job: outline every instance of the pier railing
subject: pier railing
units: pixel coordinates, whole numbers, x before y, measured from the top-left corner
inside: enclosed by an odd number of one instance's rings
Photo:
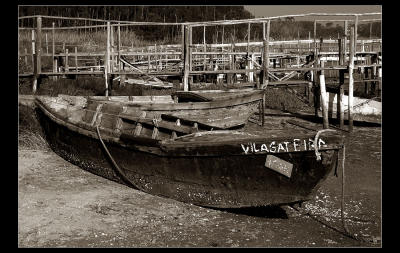
[[[36,91],[40,78],[49,76],[53,78],[66,75],[100,75],[105,77],[105,88],[107,97],[111,82],[119,76],[118,80],[123,83],[128,75],[152,77],[163,76],[178,76],[182,78],[181,86],[182,90],[189,90],[195,76],[215,76],[215,81],[231,83],[238,82],[253,83],[258,89],[281,84],[294,84],[291,78],[309,73],[307,80],[296,80],[299,85],[306,85],[309,94],[313,94],[321,103],[324,119],[324,127],[328,127],[326,89],[338,93],[338,116],[342,128],[344,120],[342,99],[344,93],[345,75],[348,80],[349,102],[348,119],[352,127],[352,106],[354,81],[354,70],[361,73],[362,81],[369,85],[381,87],[382,40],[378,38],[357,38],[357,29],[360,22],[379,22],[381,18],[363,18],[380,16],[381,13],[352,14],[346,13],[333,14],[321,13],[306,14],[241,20],[227,20],[203,22],[169,23],[116,21],[44,16],[19,17],[20,19],[31,18],[36,20],[36,28],[19,27],[19,32],[31,37],[31,48],[19,48],[19,58],[25,65],[25,71],[19,73],[20,78],[32,78],[32,90]],[[181,43],[175,44],[133,45],[124,45],[121,41],[121,28],[131,26],[173,26],[181,29]],[[297,18],[314,17],[313,37],[310,31],[307,39],[286,40],[274,41],[269,34],[274,21],[288,17]],[[84,30],[86,29],[104,29],[105,39],[101,45],[72,45],[61,42],[56,43],[55,32],[67,30]],[[223,29],[220,43],[206,43],[207,26],[227,26],[247,23],[247,41],[236,41],[233,36],[227,40]],[[317,23],[328,21],[343,22],[344,35],[337,38],[317,38]],[[56,18],[97,21],[101,25],[62,27],[55,27],[54,21],[51,27],[42,27],[42,19],[58,19]],[[251,41],[251,26],[262,24],[262,41]],[[203,33],[203,43],[193,43],[193,29],[201,29]],[[324,82],[326,76],[337,76],[340,80],[335,87]],[[50,59],[51,66],[43,66],[41,61]],[[317,19],[317,17],[329,17],[341,17],[341,19]]]

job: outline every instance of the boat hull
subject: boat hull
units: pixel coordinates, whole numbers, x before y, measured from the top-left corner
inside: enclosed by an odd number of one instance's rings
[[[299,152],[273,153],[274,156],[294,164],[291,178],[265,167],[266,153],[242,154],[238,152],[206,152],[211,148],[196,149],[187,144],[186,153],[178,152],[173,152],[174,148],[168,149],[168,145],[151,144],[105,140],[105,144],[115,162],[123,171],[129,182],[124,180],[112,164],[99,139],[95,137],[95,130],[89,135],[75,131],[51,117],[38,107],[39,119],[51,148],[59,155],[68,161],[94,174],[128,185],[133,184],[135,188],[148,193],[202,206],[225,208],[233,208],[270,205],[280,205],[309,200],[336,165],[338,149],[322,150],[321,155],[322,159],[317,162],[314,150]]]

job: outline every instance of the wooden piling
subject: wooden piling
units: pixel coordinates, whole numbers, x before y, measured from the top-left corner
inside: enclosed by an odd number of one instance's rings
[[[344,55],[344,63],[348,62],[347,61],[347,49],[348,33],[348,21],[346,21],[348,20],[344,21],[344,45],[343,49]]]
[[[194,70],[191,68],[193,67],[192,60],[192,52],[193,50],[191,46],[192,46],[192,26],[191,28],[190,26],[188,31],[189,31],[188,35],[189,39],[188,51],[189,65],[189,71],[190,71]]]
[[[121,72],[121,65],[120,58],[121,54],[120,56],[121,44],[121,33],[120,26],[118,23],[117,34],[117,51],[118,56],[117,60],[118,72]]]
[[[53,67],[53,73],[56,73],[57,71],[57,60],[55,56],[55,22],[52,22],[52,51]],[[53,80],[57,80],[57,76],[53,76]]]
[[[354,32],[354,51],[356,54],[357,50],[357,39],[358,29],[357,31],[358,27],[358,22],[359,18],[357,14],[355,17]]]
[[[350,55],[348,68],[349,70],[349,78],[348,99],[348,113],[349,131],[351,132],[353,129],[353,96],[354,80],[353,75],[354,63],[355,43],[354,44],[355,34],[354,27],[351,27],[350,36]]]
[[[24,55],[25,53],[24,60],[25,66],[28,66],[28,54],[27,56],[28,52],[27,54],[27,48],[24,48]]]
[[[317,78],[317,71],[313,69],[312,73],[314,93],[314,111],[315,117],[318,117],[318,113],[319,109],[320,101],[319,87],[316,80]],[[316,31],[317,25],[316,26],[317,22],[318,21],[314,20],[314,25],[313,36],[314,46],[313,50],[314,54],[314,62],[313,67],[317,66],[318,58],[317,48],[317,44],[316,35],[317,35]]]
[[[206,26],[203,26],[203,52],[206,52],[207,51],[206,46]],[[203,63],[204,67],[203,65],[203,70],[206,70],[207,60],[206,61],[207,55],[204,55]]]
[[[248,32],[247,36],[248,34],[247,43],[247,52],[249,56],[250,46],[250,33],[251,23],[248,23]]]
[[[182,23],[181,28],[181,43],[182,47],[181,52],[182,50],[182,57],[181,55],[182,61],[184,61],[184,57],[185,43],[185,27]]]
[[[344,77],[345,71],[343,70],[339,70],[339,88],[337,94],[337,118],[339,122],[339,125],[340,129],[344,129],[344,106],[343,102],[344,90]],[[344,50],[344,44],[346,43],[346,39],[344,36],[344,39],[339,39],[339,64],[340,66],[344,65],[345,60],[344,57],[345,57]]]
[[[189,83],[188,83],[190,67],[189,58],[189,45],[190,41],[189,34],[189,29],[191,29],[187,26],[185,26],[184,29],[184,70],[183,81],[184,91],[189,91]]]
[[[114,27],[112,26],[110,26],[110,66],[109,73],[112,74],[110,73],[114,72],[115,61],[114,48]]]
[[[106,47],[105,64],[104,68],[105,74],[104,73],[105,80],[105,96],[108,96],[108,91],[109,87],[108,83],[110,64],[110,22],[107,22],[107,38]]]
[[[268,20],[267,23],[263,23],[263,66],[262,87],[265,88],[267,87],[268,83],[269,62],[269,44],[270,24],[270,20]]]
[[[69,72],[69,63],[68,65],[69,59],[69,55],[68,48],[66,48],[65,53],[66,57],[65,55],[65,71],[68,72]]]
[[[33,88],[32,88],[34,93],[36,92],[38,84],[38,80],[40,76],[41,72],[41,33],[42,19],[41,17],[37,17],[36,37],[37,39],[36,38],[35,53],[35,59],[36,65],[35,63],[34,73]]]
[[[47,33],[45,33],[45,37],[46,47],[46,53],[48,54],[49,53],[48,48],[48,38]]]
[[[323,120],[323,128],[325,129],[329,128],[328,111],[328,100],[326,91],[325,80],[324,70],[322,69],[321,69],[319,78],[320,88],[321,103]],[[324,66],[324,61],[321,60],[320,63],[321,68],[325,67]]]
[[[36,54],[36,39],[35,32],[36,31],[32,30],[32,44],[31,48],[32,70],[33,74],[34,74],[32,82],[32,89],[34,93],[36,91],[37,83],[37,78],[35,78],[36,70],[37,70],[36,63],[37,65]]]
[[[77,73],[78,71],[78,59],[77,54],[78,56],[77,47],[75,47],[75,58],[74,56],[75,60],[75,67]]]

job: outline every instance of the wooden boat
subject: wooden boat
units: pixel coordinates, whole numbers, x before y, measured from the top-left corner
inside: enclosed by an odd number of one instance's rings
[[[141,118],[134,115],[127,117],[125,109],[117,109],[117,104],[104,104],[101,110],[92,111],[81,99],[65,99],[61,97],[37,97],[35,101],[39,119],[51,148],[63,158],[95,174],[130,186],[145,192],[207,207],[232,208],[269,205],[280,205],[304,201],[310,199],[337,163],[338,151],[342,146],[342,136],[336,132],[318,133],[304,129],[281,129],[269,130],[263,134],[233,130],[202,131],[182,125],[160,124],[164,121],[152,121],[152,133],[143,131],[145,125],[150,126],[147,118]],[[182,136],[156,134],[163,129],[182,133]],[[126,106],[123,102],[118,108]]]
[[[106,97],[102,96],[80,97],[62,96],[71,100],[81,99],[80,103],[85,104],[87,110],[98,111],[104,112],[110,110],[114,113],[118,111],[121,117],[130,118],[136,120],[136,116],[148,119],[156,119],[164,122],[173,120],[173,124],[184,124],[193,127],[203,127],[208,130],[229,129],[243,127],[251,116],[258,110],[260,103],[262,103],[264,92],[260,90],[249,89],[241,90],[232,89],[234,90],[221,91],[217,90],[211,91],[188,91],[190,92],[179,91],[172,94],[172,96],[114,96]]]

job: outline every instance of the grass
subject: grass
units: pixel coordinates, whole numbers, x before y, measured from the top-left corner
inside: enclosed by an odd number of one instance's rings
[[[33,150],[49,150],[49,147],[45,139],[45,137],[41,127],[38,121],[37,116],[35,110],[31,107],[23,105],[19,105],[19,131],[18,142],[19,148]]]

